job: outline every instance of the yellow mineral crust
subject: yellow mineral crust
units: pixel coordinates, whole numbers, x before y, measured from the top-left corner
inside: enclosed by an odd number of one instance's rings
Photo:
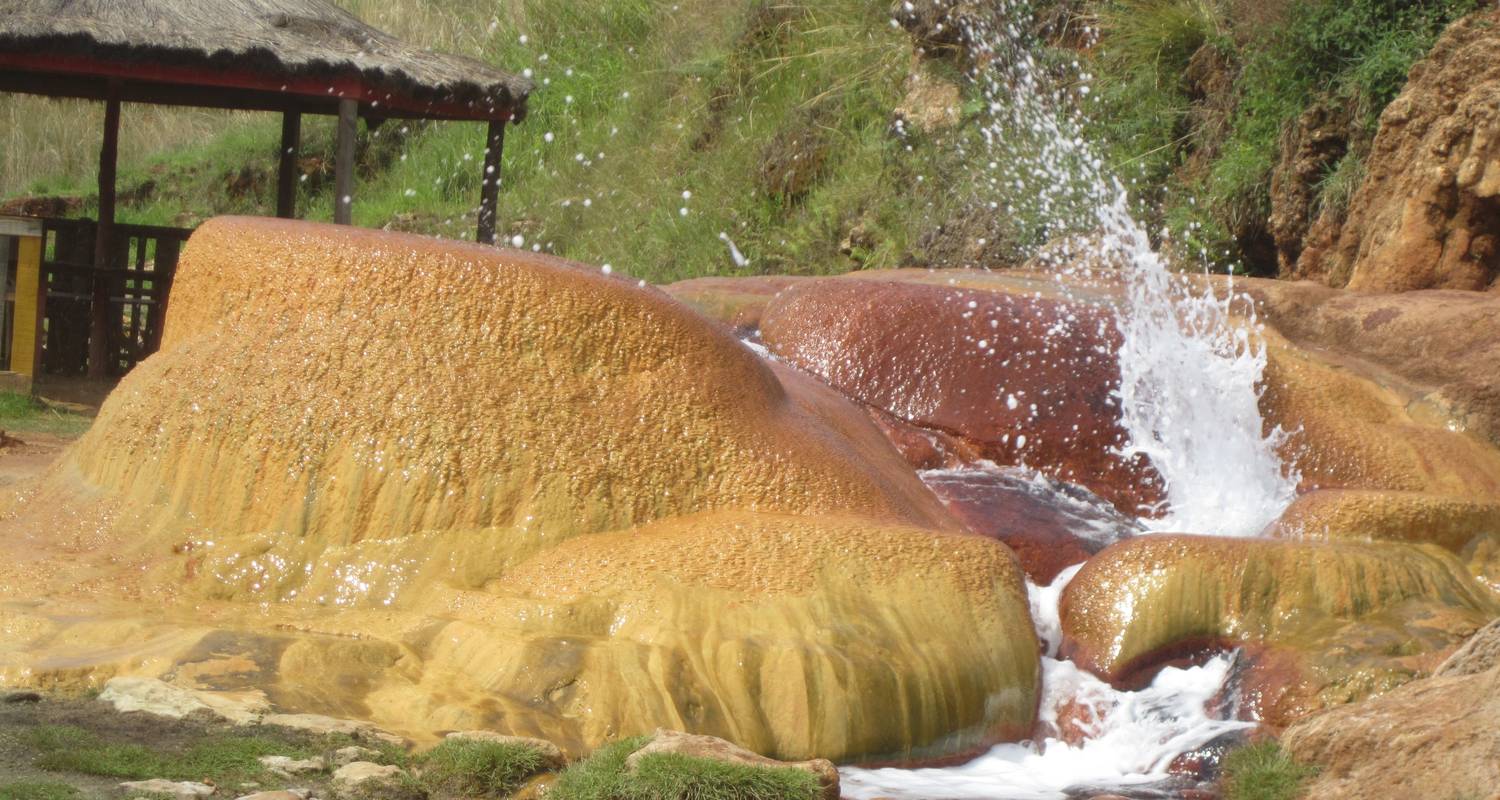
[[[1066,648],[1081,665],[1113,680],[1126,679],[1165,655],[1177,655],[1188,645],[1245,643],[1287,647],[1302,651],[1334,648],[1333,639],[1347,634],[1350,623],[1400,630],[1440,614],[1470,626],[1458,636],[1476,629],[1500,610],[1490,593],[1475,581],[1453,555],[1435,546],[1382,542],[1310,542],[1268,539],[1235,539],[1180,535],[1151,535],[1123,542],[1100,553],[1083,567],[1064,592],[1060,607]],[[1411,645],[1411,630],[1396,645]]]
[[[952,535],[956,525],[859,409],[807,376],[765,363],[723,330],[650,287],[543,256],[392,234],[281,221],[223,218],[202,225],[184,253],[160,352],[137,367],[110,396],[93,427],[40,481],[6,490],[0,534],[0,683],[60,686],[97,685],[114,674],[149,674],[201,689],[264,691],[278,708],[368,719],[419,740],[459,727],[548,736],[574,751],[662,725],[726,737],[757,751],[785,758],[938,754],[1029,734],[1037,703],[1038,649],[1014,556],[993,541]]]

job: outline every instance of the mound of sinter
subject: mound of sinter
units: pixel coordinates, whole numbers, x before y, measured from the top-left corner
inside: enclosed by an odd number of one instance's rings
[[[53,684],[97,682],[119,672],[156,675],[197,688],[259,690],[284,709],[360,717],[420,738],[447,729],[486,729],[548,738],[575,749],[663,727],[716,735],[778,759],[940,754],[1030,734],[1038,697],[1037,645],[1016,560],[1002,544],[962,534],[860,409],[805,376],[776,372],[721,329],[654,290],[547,257],[382,233],[266,220],[218,219],[198,230],[184,255],[160,352],[137,368],[110,397],[93,428],[40,484],[19,491],[0,535],[0,601],[0,647],[0,680]]]

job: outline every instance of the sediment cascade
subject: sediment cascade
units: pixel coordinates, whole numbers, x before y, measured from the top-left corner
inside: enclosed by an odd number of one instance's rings
[[[461,727],[545,736],[577,751],[661,725],[718,735],[778,758],[942,755],[1029,735],[1038,704],[1038,651],[1020,569],[1003,544],[964,534],[860,410],[815,380],[763,361],[726,332],[656,290],[557,259],[407,236],[265,220],[217,219],[201,227],[185,252],[161,349],[113,392],[92,429],[40,483],[22,488],[7,504],[0,583],[6,603],[0,667],[7,681],[96,685],[116,673],[157,674],[188,685],[263,691],[281,707],[361,717],[418,738]]]

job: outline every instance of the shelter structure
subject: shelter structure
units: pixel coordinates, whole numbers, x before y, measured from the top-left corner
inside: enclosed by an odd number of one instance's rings
[[[473,59],[416,49],[323,0],[0,0],[0,91],[101,101],[106,109],[99,168],[98,221],[47,220],[42,270],[45,286],[37,362],[55,371],[85,371],[93,379],[118,375],[155,349],[177,252],[188,231],[115,224],[116,168],[122,103],[144,103],[274,112],[282,115],[276,214],[294,218],[302,117],[310,113],[337,116],[334,222],[352,223],[357,123],[362,117],[371,128],[391,118],[488,122],[476,239],[493,244],[505,125],[523,120],[532,82]]]

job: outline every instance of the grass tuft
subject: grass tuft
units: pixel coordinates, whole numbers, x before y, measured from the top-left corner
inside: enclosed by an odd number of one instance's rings
[[[0,800],[75,800],[82,796],[77,789],[67,784],[53,781],[18,781],[12,782],[0,783]]]
[[[504,797],[520,786],[524,780],[544,770],[547,760],[534,748],[519,744],[456,739],[450,738],[417,759],[420,767],[421,782],[433,792],[469,798],[495,798]]]
[[[12,432],[40,432],[65,437],[79,436],[91,426],[93,420],[86,416],[64,412],[45,406],[30,395],[13,392],[0,392],[0,430]]]
[[[547,795],[552,800],[815,800],[821,796],[821,787],[816,777],[799,769],[751,767],[673,754],[654,754],[641,759],[634,774],[626,770],[626,759],[647,742],[648,737],[636,737],[611,744],[599,749],[588,759],[572,766],[563,772]]]
[[[280,755],[303,758],[311,754],[308,749],[264,736],[212,735],[178,752],[159,751],[137,744],[108,741],[84,729],[72,726],[43,725],[36,728],[23,738],[23,743],[40,753],[34,763],[38,769],[130,780],[161,778],[175,780],[212,781],[218,785],[265,779],[268,773],[258,760],[261,756]]]
[[[1275,741],[1264,741],[1235,750],[1225,755],[1222,781],[1226,800],[1295,800],[1304,782],[1316,774],[1317,768],[1300,764],[1292,760]]]

